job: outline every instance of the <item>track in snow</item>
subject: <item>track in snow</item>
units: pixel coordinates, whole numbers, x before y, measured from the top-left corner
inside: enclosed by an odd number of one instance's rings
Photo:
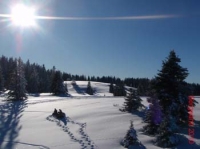
[[[72,141],[73,140],[75,142],[79,143],[81,147],[81,149],[98,149],[98,148],[95,144],[90,138],[87,134],[86,131],[86,123],[82,123],[73,121],[71,118],[67,117],[64,118],[59,120],[59,119],[56,118],[51,115],[46,118],[48,121],[55,122],[58,126],[62,128],[62,130],[68,134]],[[69,126],[66,125],[69,123],[72,125],[77,125],[79,127],[77,131],[72,130]]]

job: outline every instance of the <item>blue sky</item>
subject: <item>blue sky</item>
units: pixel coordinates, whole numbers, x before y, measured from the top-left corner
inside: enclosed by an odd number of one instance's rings
[[[153,78],[161,68],[163,62],[173,48],[182,61],[181,66],[188,68],[190,74],[186,81],[191,82],[200,83],[200,14],[200,1],[198,0],[113,0],[33,0],[25,0],[26,5],[35,6],[38,16],[70,17],[75,19],[58,20],[53,19],[49,20],[45,19],[36,19],[37,27],[22,28],[12,25],[8,18],[0,17],[0,54],[9,57],[21,57],[25,62],[29,59],[31,63],[44,64],[48,69],[54,66],[59,70],[74,74],[79,74],[101,76],[114,76],[122,78],[131,77],[142,77]],[[17,0],[6,0],[0,3],[0,14],[6,14],[10,13],[10,8]],[[143,16],[154,16],[152,19]],[[127,17],[134,17],[131,19]]]

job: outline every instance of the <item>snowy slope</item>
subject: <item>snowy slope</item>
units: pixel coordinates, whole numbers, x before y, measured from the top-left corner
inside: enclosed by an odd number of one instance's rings
[[[65,84],[67,84],[68,91],[71,96],[91,96],[86,93],[85,92],[87,87],[88,81],[76,81],[76,85],[72,85],[72,81],[65,81]],[[113,96],[113,94],[109,93],[109,85],[110,85],[109,83],[93,82],[91,80],[91,85],[95,92],[94,95],[97,96]]]
[[[86,93],[85,92],[87,87],[88,81],[76,81],[76,85],[74,85],[73,86],[72,81],[66,81],[63,83],[67,84],[68,91],[69,95],[74,96],[91,96]],[[113,94],[111,93],[109,93],[109,87],[110,83],[95,82],[91,81],[91,85],[95,92],[93,96],[113,96]],[[131,87],[125,86],[125,88],[126,90],[130,88]]]
[[[37,96],[29,96],[28,100],[24,102],[6,102],[4,97],[0,97],[0,149],[124,149],[120,144],[120,142],[125,135],[130,125],[130,120],[133,120],[134,126],[137,132],[138,138],[147,149],[162,149],[159,147],[154,146],[152,142],[154,138],[144,135],[141,130],[144,125],[142,121],[141,113],[132,114],[118,111],[123,104],[124,100],[123,97],[105,97],[103,95],[109,96],[107,84],[91,82],[95,89],[96,87],[96,96],[81,95],[87,83],[79,82],[79,90],[75,90],[69,86],[68,87],[72,96],[68,97],[63,97],[53,96],[50,94],[41,94]],[[66,118],[59,121],[51,116],[54,108],[61,109],[65,112]],[[182,143],[177,148],[179,149],[200,148],[200,146],[194,145],[190,145],[185,137],[182,137]],[[200,126],[200,105],[198,104],[194,111],[194,115]],[[195,128],[195,140],[196,144],[200,144],[199,128]],[[143,104],[147,106],[146,98],[143,96]],[[186,128],[184,136],[188,137],[188,133]],[[100,99],[99,96],[103,96]]]

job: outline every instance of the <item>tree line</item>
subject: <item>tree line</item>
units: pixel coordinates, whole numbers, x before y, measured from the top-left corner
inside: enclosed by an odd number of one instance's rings
[[[114,76],[102,76],[102,77],[79,75],[74,75],[66,72],[62,72],[56,69],[54,66],[50,69],[46,69],[45,65],[40,65],[36,63],[31,64],[29,60],[28,59],[25,63],[21,60],[22,64],[22,68],[24,72],[24,76],[26,81],[26,85],[25,88],[28,93],[40,93],[51,92],[52,90],[52,81],[55,74],[60,75],[62,80],[65,81],[69,80],[84,81],[94,81],[99,82],[110,83],[111,87],[114,83],[115,85],[115,92],[111,91],[114,95],[119,96],[123,96],[125,95],[124,90],[124,85],[128,86],[133,87],[138,89],[138,94],[141,96],[148,96],[149,89],[151,84],[154,80],[153,79],[143,78],[126,78],[123,80]],[[17,58],[16,58],[1,56],[0,59],[0,90],[6,89],[10,90],[11,88],[11,81],[12,81],[11,77],[16,66],[17,62]],[[191,95],[200,95],[200,84],[194,83],[188,83],[184,82],[186,83],[188,88],[187,88],[186,92]]]

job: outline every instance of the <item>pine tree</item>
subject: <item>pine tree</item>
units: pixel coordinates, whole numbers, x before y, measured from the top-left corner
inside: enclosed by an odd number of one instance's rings
[[[66,93],[68,93],[68,90],[67,83],[64,84]]]
[[[145,149],[145,148],[138,139],[137,136],[136,130],[134,128],[133,121],[129,122],[131,123],[129,130],[128,130],[126,135],[122,141],[122,145],[126,148],[135,148],[137,145],[137,147]]]
[[[188,75],[189,74],[187,69],[180,66],[179,64],[181,61],[181,59],[177,57],[175,51],[171,51],[168,57],[163,63],[162,68],[159,72],[155,79],[155,83],[154,87],[156,90],[160,104],[162,108],[162,112],[166,115],[169,107],[170,107],[173,103],[175,107],[174,107],[173,111],[170,111],[172,115],[176,118],[176,122],[180,124],[180,123],[184,123],[187,124],[188,120],[188,113],[187,109],[188,105],[188,98],[184,91],[186,86],[185,82],[184,81]]]
[[[144,89],[142,85],[140,83],[137,89],[138,90],[138,94],[141,96],[144,96],[145,92],[144,94]]]
[[[92,95],[94,94],[94,91],[91,85],[90,81],[89,80],[86,91],[87,94]]]
[[[113,93],[114,91],[114,87],[112,82],[109,87],[109,93]]]
[[[126,96],[126,93],[124,85],[121,81],[120,83],[117,83],[119,84],[114,86],[114,90],[113,95],[116,96]]]
[[[24,73],[23,63],[20,57],[16,62],[15,69],[14,68],[12,75],[11,73],[10,86],[10,91],[8,93],[8,99],[15,100],[20,100],[27,99],[26,90],[26,81]]]
[[[168,115],[166,116],[165,116],[161,123],[159,128],[158,129],[158,135],[157,133],[155,144],[161,147],[172,147],[177,145],[180,141],[178,137],[174,132],[178,129],[178,126],[176,124],[176,119],[175,121],[174,117]]]
[[[53,77],[53,78],[51,86],[51,92],[56,95],[63,94],[67,93],[66,92],[65,85],[64,87],[64,82],[62,78],[62,75],[60,71],[56,71],[54,76]]]
[[[157,129],[159,126],[162,120],[162,115],[161,108],[159,104],[157,99],[154,96],[154,98],[152,97],[148,100],[152,102],[151,103],[145,113],[145,120],[144,120],[147,124],[147,125],[143,127],[143,131],[147,134],[151,135],[155,135],[158,132]]]
[[[47,70],[46,71],[45,65],[41,66],[43,67],[39,66],[37,71],[39,76],[39,92],[41,92],[39,93],[46,92],[44,93],[51,92],[51,83],[52,85],[51,71]]]
[[[177,57],[175,52],[171,51],[169,55],[165,61],[163,61],[162,69],[159,72],[155,79],[154,86],[153,86],[158,96],[159,102],[161,106],[164,117],[164,118],[161,123],[158,130],[158,134],[156,138],[156,144],[163,147],[170,147],[176,145],[179,141],[176,136],[176,133],[179,129],[179,125],[184,123],[187,124],[188,120],[188,113],[187,109],[188,105],[188,101],[187,96],[184,91],[186,86],[184,81],[188,75],[189,74],[187,69],[186,68],[182,68],[179,64],[181,61],[181,59]]]
[[[26,88],[27,92],[31,92],[32,86],[30,82],[30,78],[32,73],[31,70],[31,66],[29,60],[28,60],[25,65],[25,69],[24,67],[25,72],[25,76],[27,83],[27,84]]]
[[[1,68],[1,64],[0,66],[0,91],[3,91],[4,87],[4,80],[3,73]]]
[[[39,91],[39,87],[38,89],[39,83],[39,77],[36,69],[35,68],[34,66],[32,69],[32,72],[29,79],[29,85],[30,87],[29,92],[32,93],[38,93]]]
[[[17,59],[14,60],[13,58],[9,58],[8,65],[8,67],[6,71],[7,71],[7,75],[6,73],[4,76],[6,75],[5,82],[5,88],[9,90],[12,88],[10,88],[11,80],[10,78],[12,77],[13,70],[16,69],[16,65],[17,61],[16,63]]]
[[[123,112],[124,111],[132,112],[140,109],[143,107],[144,107],[142,103],[141,104],[142,100],[139,96],[138,97],[137,91],[132,89],[131,87],[127,93],[126,98],[125,96],[124,108]]]

